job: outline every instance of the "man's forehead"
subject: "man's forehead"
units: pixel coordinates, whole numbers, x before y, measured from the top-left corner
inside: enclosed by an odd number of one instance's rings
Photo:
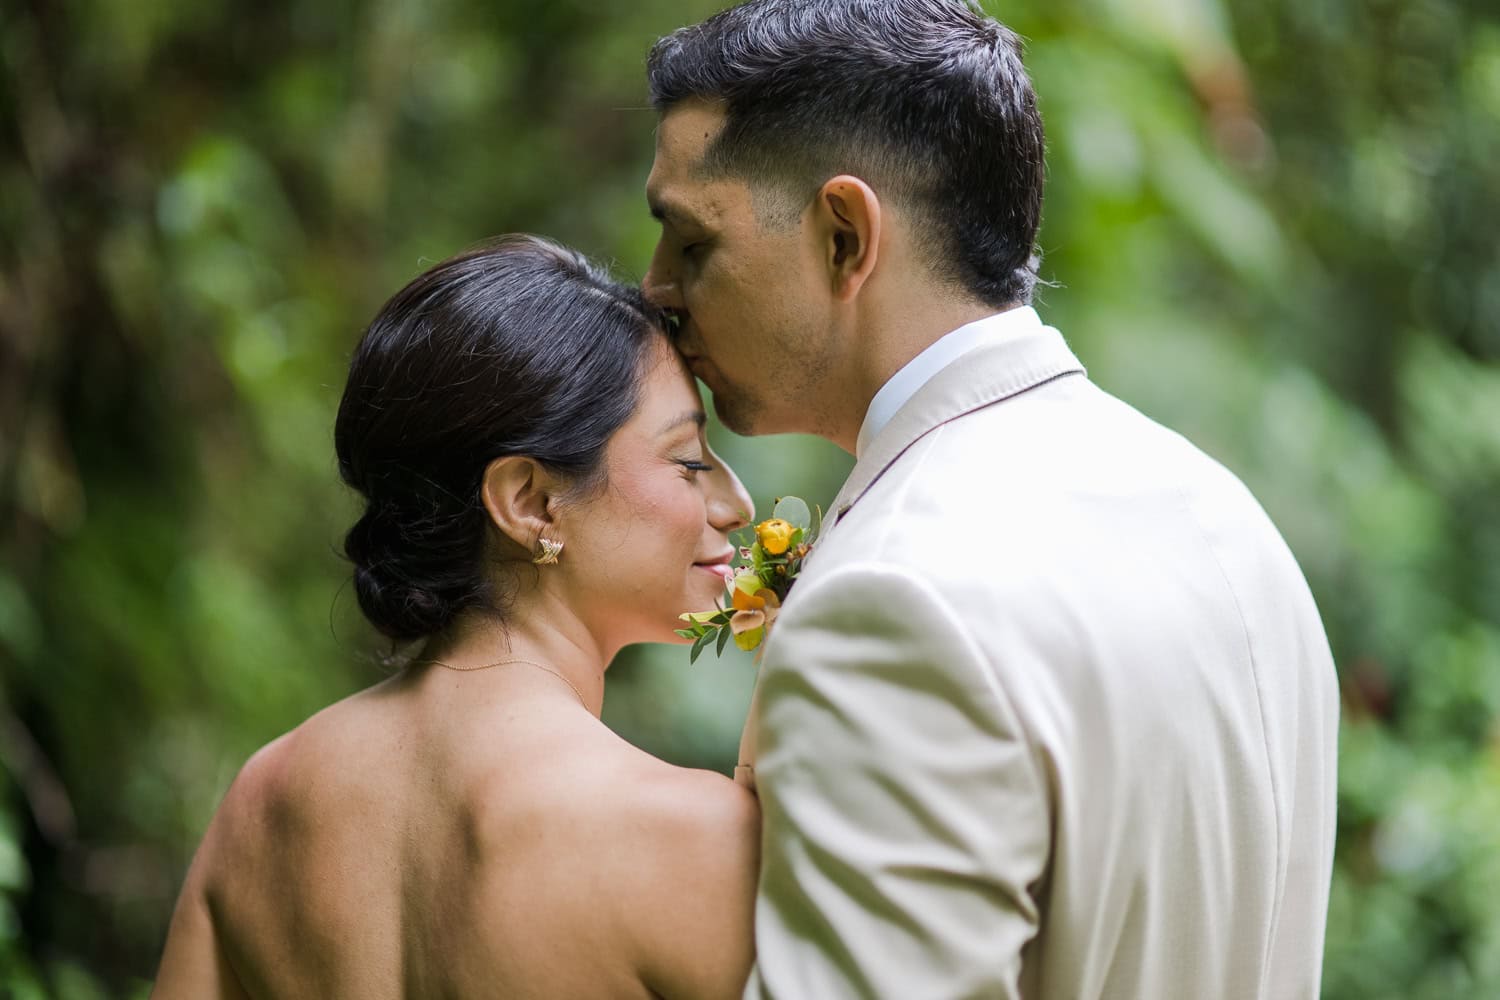
[[[659,121],[656,133],[657,168],[670,176],[689,177],[699,173],[711,143],[724,126],[725,116],[722,107],[693,98],[675,106],[664,114]]]
[[[657,155],[646,185],[646,195],[653,217],[676,224],[689,225],[713,214],[727,193],[721,189],[731,185],[727,179],[714,175],[703,167],[705,154],[724,123],[723,113],[718,107],[699,101],[688,101],[663,115],[657,131]]]

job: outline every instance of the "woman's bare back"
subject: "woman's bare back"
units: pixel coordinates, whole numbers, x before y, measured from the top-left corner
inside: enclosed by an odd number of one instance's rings
[[[260,751],[239,775],[201,847],[180,910],[200,903],[219,958],[250,997],[622,997],[734,995],[748,968],[758,820],[753,798],[720,775],[675,768],[640,752],[611,733],[550,676],[513,665],[484,678],[429,670],[404,675],[339,703]],[[161,977],[166,982],[174,957],[169,947]]]

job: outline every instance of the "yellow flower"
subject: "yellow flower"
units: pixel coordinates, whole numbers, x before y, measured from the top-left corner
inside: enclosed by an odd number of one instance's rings
[[[788,521],[778,518],[772,518],[760,523],[756,528],[757,537],[764,550],[774,556],[779,556],[787,552],[791,545],[793,537],[797,529]]]

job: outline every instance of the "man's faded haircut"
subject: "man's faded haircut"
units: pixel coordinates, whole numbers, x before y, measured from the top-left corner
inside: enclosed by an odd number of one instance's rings
[[[1040,220],[1044,179],[1044,134],[1032,85],[1022,63],[1022,45],[1016,33],[963,0],[750,0],[657,41],[648,59],[651,102],[662,115],[686,100],[699,99],[724,108],[726,125],[707,151],[702,167],[714,175],[742,178],[781,221],[798,218],[826,180],[843,172],[859,177],[909,217],[936,274],[993,307],[1029,302],[1037,279],[1036,235]]]

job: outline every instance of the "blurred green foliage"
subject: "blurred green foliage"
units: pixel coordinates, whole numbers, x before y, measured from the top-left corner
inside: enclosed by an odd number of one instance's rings
[[[354,507],[335,479],[330,430],[349,347],[382,300],[423,266],[493,233],[529,229],[558,237],[639,275],[655,238],[640,192],[653,150],[641,64],[654,37],[713,9],[705,0],[600,5],[576,0],[263,0],[6,0],[0,17],[0,992],[21,998],[139,995],[151,976],[178,881],[218,797],[247,753],[326,703],[379,678],[378,647],[357,617],[335,549]],[[1500,294],[1500,12],[1481,0],[1018,0],[989,6],[1026,35],[1051,139],[1042,313],[1067,334],[1098,382],[1191,437],[1245,478],[1281,526],[1311,579],[1329,628],[1345,690],[1338,858],[1328,937],[1325,995],[1333,1000],[1500,996]],[[606,720],[643,746],[681,763],[729,768],[753,674],[743,657],[688,665],[683,649],[630,650],[612,670]],[[803,439],[734,440],[715,438],[765,510],[775,493],[831,498],[850,462],[827,444]]]

